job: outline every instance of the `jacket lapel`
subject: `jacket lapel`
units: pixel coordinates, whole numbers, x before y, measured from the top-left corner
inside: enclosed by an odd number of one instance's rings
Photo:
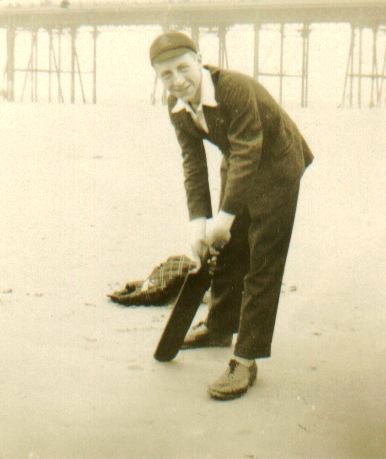
[[[212,138],[216,138],[224,129],[225,121],[219,109],[219,106],[215,107],[210,107],[204,106],[204,113],[209,132],[208,136]]]
[[[204,137],[207,135],[205,131],[199,128],[193,120],[190,114],[185,110],[181,110],[181,111],[173,115],[175,120],[175,124],[176,124],[185,131],[186,131],[197,136]]]

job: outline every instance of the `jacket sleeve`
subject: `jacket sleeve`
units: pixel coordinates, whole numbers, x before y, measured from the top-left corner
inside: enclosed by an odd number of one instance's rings
[[[254,89],[251,83],[244,80],[234,78],[228,81],[224,91],[224,107],[227,113],[229,124],[228,131],[229,151],[227,179],[222,204],[222,210],[237,215],[244,206],[246,196],[253,186],[253,180],[257,172],[262,155],[263,137],[262,125]]]
[[[212,214],[210,190],[209,186],[206,153],[202,139],[194,137],[184,131],[178,125],[174,124],[176,135],[182,151],[184,177],[184,181],[190,220],[201,217],[211,218]]]

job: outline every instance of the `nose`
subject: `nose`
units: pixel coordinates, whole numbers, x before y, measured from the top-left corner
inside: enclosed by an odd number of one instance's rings
[[[173,75],[173,85],[178,86],[182,86],[184,84],[185,80],[184,76],[179,72],[177,70]]]

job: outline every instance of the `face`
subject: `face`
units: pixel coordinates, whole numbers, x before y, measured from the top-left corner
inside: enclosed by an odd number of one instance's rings
[[[154,63],[154,68],[158,77],[162,82],[165,88],[169,93],[177,98],[182,100],[187,103],[189,102],[198,103],[200,99],[201,75],[201,68],[202,68],[200,56],[192,52],[188,52],[184,54],[168,60]]]

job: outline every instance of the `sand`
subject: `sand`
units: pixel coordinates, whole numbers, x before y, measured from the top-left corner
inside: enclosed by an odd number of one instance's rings
[[[285,275],[271,359],[259,362],[259,381],[243,398],[226,403],[211,400],[206,393],[207,385],[223,371],[231,353],[230,349],[183,351],[172,363],[160,364],[151,357],[170,309],[153,307],[122,308],[107,301],[106,294],[130,280],[143,278],[165,257],[187,252],[188,229],[178,147],[163,107],[138,102],[129,107],[1,104],[0,256],[0,459],[153,459],[386,458],[386,356],[384,276],[384,233],[385,149],[384,110],[290,109],[315,153],[316,160],[303,179],[298,212]],[[209,148],[211,175],[215,175],[219,156],[215,148]],[[203,304],[197,316],[205,317],[206,310]]]

